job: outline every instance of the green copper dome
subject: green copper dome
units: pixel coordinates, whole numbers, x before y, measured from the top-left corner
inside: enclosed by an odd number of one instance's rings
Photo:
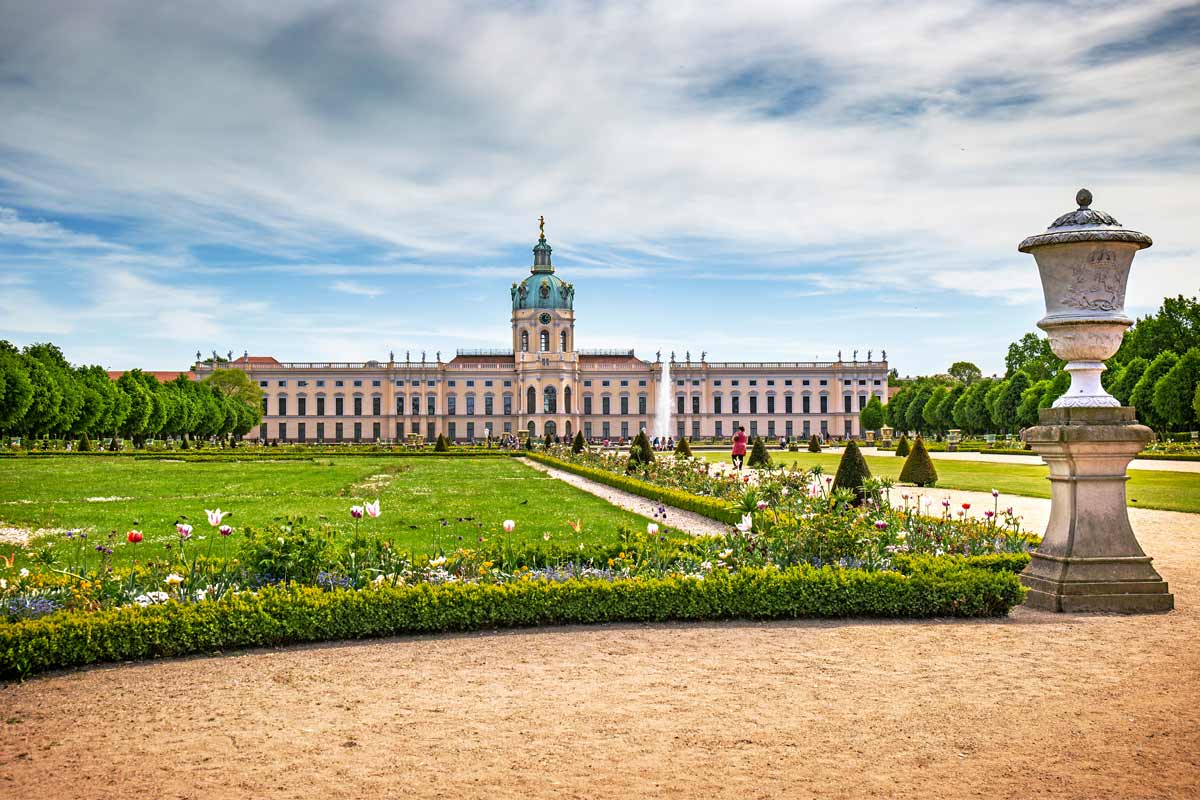
[[[531,275],[519,283],[513,283],[511,290],[513,310],[526,309],[573,309],[574,286],[562,280],[555,275],[551,259],[552,248],[548,243],[542,230],[538,243],[533,247],[534,263],[531,269]]]

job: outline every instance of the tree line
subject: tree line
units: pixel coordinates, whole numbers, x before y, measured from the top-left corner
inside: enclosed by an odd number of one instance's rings
[[[958,361],[943,375],[923,376],[907,381],[887,405],[869,404],[860,415],[864,430],[875,430],[885,423],[896,429],[933,435],[955,427],[970,435],[1013,433],[1038,423],[1038,410],[1048,407],[1069,388],[1070,377],[1051,350],[1048,339],[1029,332],[1009,346],[1005,359],[1006,371],[1004,378],[984,378],[976,365]],[[1120,349],[1107,363],[1101,378],[1105,387],[1122,405],[1135,406],[1139,421],[1161,433],[1200,429],[1200,301],[1180,296],[1166,299],[1157,312],[1140,319],[1125,333]]]
[[[38,343],[19,349],[8,341],[0,340],[0,434],[36,438],[47,437],[72,439],[86,435],[124,437],[139,442],[151,437],[242,437],[262,421],[261,390],[238,369],[216,370],[202,381],[191,380],[185,373],[170,381],[160,382],[154,375],[137,369],[126,371],[114,382],[103,367],[92,365],[72,366],[57,346],[49,343]]]

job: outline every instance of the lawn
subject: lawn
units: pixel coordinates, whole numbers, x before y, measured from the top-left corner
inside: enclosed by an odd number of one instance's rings
[[[994,488],[1002,493],[1046,498],[1050,497],[1050,485],[1047,479],[1048,471],[1046,465],[1034,465],[942,460],[935,459],[934,464],[939,478],[937,487],[987,492]],[[1140,470],[1130,470],[1127,486],[1128,503],[1132,506],[1196,513],[1200,513],[1200,473]],[[806,468],[819,464],[830,476],[836,471],[840,455],[827,453],[783,452],[772,450],[770,454],[775,464],[796,464]],[[904,459],[893,455],[865,457],[874,476],[898,478]],[[712,462],[729,460],[728,453],[706,452],[699,456]]]
[[[514,519],[517,528],[507,539],[540,542],[547,533],[558,543],[614,541],[620,525],[641,529],[647,520],[508,458],[486,459],[421,457],[400,459],[384,457],[318,458],[307,461],[251,461],[212,463],[188,463],[109,458],[0,459],[0,526],[89,530],[89,543],[115,530],[122,541],[129,528],[141,529],[146,539],[138,548],[116,547],[117,561],[163,555],[166,543],[177,541],[175,522],[184,520],[194,526],[193,537],[213,535],[204,510],[219,507],[234,512],[225,522],[234,526],[261,526],[289,515],[301,515],[313,523],[328,522],[350,534],[355,524],[347,511],[351,505],[380,498],[383,515],[361,521],[362,531],[390,540],[397,546],[427,552],[498,535],[502,520]],[[57,534],[34,541],[52,542],[59,551],[76,545]],[[577,534],[567,523],[580,519],[583,529]]]

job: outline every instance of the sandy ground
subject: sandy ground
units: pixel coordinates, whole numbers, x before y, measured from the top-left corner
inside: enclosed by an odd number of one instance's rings
[[[343,643],[108,667],[57,674],[0,687],[0,798],[491,798],[861,798],[1194,798],[1200,796],[1200,591],[1200,516],[1132,508],[1135,530],[1175,594],[1177,610],[1153,616],[1061,615],[1018,609],[1009,619],[989,621],[855,621],[580,627]],[[1031,526],[1043,523],[1048,501],[1013,497]],[[953,502],[991,503],[991,496],[949,491]]]

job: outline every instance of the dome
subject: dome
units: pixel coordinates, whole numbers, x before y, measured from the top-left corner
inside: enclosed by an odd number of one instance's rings
[[[552,248],[546,240],[544,233],[544,218],[539,218],[540,237],[533,249],[534,262],[531,268],[531,275],[519,283],[513,283],[511,290],[513,310],[526,309],[573,309],[573,285],[562,280],[555,275],[551,259]]]

